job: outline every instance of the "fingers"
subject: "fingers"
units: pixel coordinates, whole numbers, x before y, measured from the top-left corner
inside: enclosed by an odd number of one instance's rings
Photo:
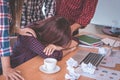
[[[33,36],[36,38],[37,37],[34,31],[35,30],[33,30],[29,28],[23,28],[25,29],[21,29],[19,33],[20,35]]]
[[[27,37],[28,36],[34,36],[36,38],[37,37],[34,31],[32,30],[28,32],[26,32]]]
[[[33,32],[26,32],[26,34],[24,35],[29,36],[34,36],[36,38],[37,37],[35,33]]]
[[[54,48],[50,48],[46,47],[43,52],[45,52],[45,54],[49,56],[50,55],[54,52],[55,49]]]
[[[18,73],[15,73],[15,76],[17,76],[17,78],[21,79],[19,80],[24,80],[24,79],[21,75],[20,76],[21,72],[17,70],[16,72]]]
[[[9,76],[9,80],[21,80],[18,76],[17,77],[15,73],[14,75]]]
[[[33,36],[36,38],[37,37],[35,33],[31,28],[29,31],[32,35]]]
[[[34,36],[32,33],[28,32],[26,32],[25,35],[28,36]]]
[[[15,70],[14,72],[10,73],[6,76],[6,80],[24,80],[24,78],[19,74],[21,74],[20,71]]]
[[[55,46],[51,44],[52,45],[49,45],[45,48],[43,52],[47,55],[49,56],[50,55],[56,50],[56,47]]]

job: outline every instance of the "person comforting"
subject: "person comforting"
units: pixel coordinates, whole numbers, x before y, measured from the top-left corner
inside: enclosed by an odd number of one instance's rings
[[[71,31],[73,35],[74,35],[78,34],[78,30],[79,28],[83,28],[89,24],[94,15],[98,1],[99,0],[68,0],[70,1],[66,0],[56,0],[56,15],[59,15],[64,17],[70,22],[71,26],[70,26],[72,31]]]
[[[16,1],[19,5],[20,4],[19,2],[23,1],[21,0],[0,0],[0,59],[1,57],[0,62],[0,75],[3,74],[5,76],[6,80],[24,80],[24,78],[22,76],[22,72],[13,68],[15,66],[11,65],[12,60],[14,65],[13,57],[12,57],[14,53],[12,53],[10,42],[10,34],[12,30],[14,31],[13,27],[12,26],[15,22],[13,21],[16,21],[15,16],[16,15],[12,13],[16,13],[15,8],[17,9]],[[35,21],[45,19],[43,18],[42,7],[44,3],[45,6],[45,18],[46,18],[50,17],[54,15],[54,11],[53,6],[54,8],[54,2],[56,1],[52,0],[24,0],[23,8],[22,13],[22,19],[21,19],[23,22],[24,26],[28,24],[28,23],[35,22]],[[34,35],[34,38],[35,37],[37,36],[35,35],[33,30],[29,28],[25,28],[23,27],[19,29],[17,29],[19,28],[15,29],[15,32],[21,35],[31,36]],[[32,33],[32,35],[28,34],[31,33]],[[22,23],[21,21],[21,25],[22,27]],[[21,26],[16,26],[19,27]],[[17,25],[19,25],[18,23]],[[27,33],[28,32],[30,33]]]
[[[32,33],[33,36],[36,37],[35,33],[34,32],[34,31],[29,28],[26,28],[26,24],[27,25],[34,22],[46,19],[55,15],[55,7],[56,1],[54,0],[9,0],[10,4],[10,8],[12,16],[12,25],[11,27],[13,28],[10,28],[12,34],[15,33],[17,33],[23,35],[32,36],[26,32],[28,32]]]
[[[24,78],[22,76],[20,71],[16,69],[13,69],[10,64],[10,55],[12,54],[12,50],[10,44],[10,37],[9,39],[10,35],[9,30],[10,28],[11,16],[9,8],[10,8],[9,4],[9,0],[0,0],[0,59],[1,57],[0,62],[0,74],[4,73],[2,74],[5,76],[6,80],[24,80]]]
[[[57,59],[58,61],[62,59],[62,57],[69,53],[69,52],[74,50],[74,48],[75,50],[78,44],[78,40],[76,38],[72,38],[71,32],[70,25],[66,19],[62,17],[58,16],[53,16],[55,17],[52,17],[42,21],[38,21],[28,25],[25,27],[28,27],[34,30],[37,36],[37,38],[36,38],[33,36],[29,36],[19,35],[17,40],[13,48],[13,53],[11,57],[11,62],[13,67],[15,67],[34,57],[38,55],[43,58],[48,58],[48,57]]]

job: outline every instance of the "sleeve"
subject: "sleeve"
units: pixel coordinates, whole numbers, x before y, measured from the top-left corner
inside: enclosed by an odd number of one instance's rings
[[[45,18],[47,18],[51,17],[55,15],[55,11],[56,1],[54,0],[45,0],[44,7],[45,5]]]
[[[78,18],[76,21],[78,23],[83,26],[85,26],[89,24],[94,15],[97,4],[98,0],[84,0],[83,7],[84,7],[82,11],[82,13]]]
[[[30,50],[35,53],[39,55],[43,58],[52,57],[52,58],[56,58],[57,60],[61,60],[63,54],[62,51],[54,51],[52,55],[49,56],[45,55],[45,53],[43,51],[45,47],[42,43],[37,40],[36,38],[28,36],[21,36],[21,40],[23,43],[24,44],[30,49],[28,50]]]
[[[9,32],[10,22],[10,18],[9,7],[8,0],[0,0],[0,56],[10,56],[11,51],[12,53],[10,45]]]

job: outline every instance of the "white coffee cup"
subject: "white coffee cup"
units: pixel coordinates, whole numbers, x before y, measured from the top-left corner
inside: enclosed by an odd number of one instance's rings
[[[55,67],[56,69],[57,60],[53,58],[47,58],[45,59],[44,60],[44,68],[48,71],[54,71]]]

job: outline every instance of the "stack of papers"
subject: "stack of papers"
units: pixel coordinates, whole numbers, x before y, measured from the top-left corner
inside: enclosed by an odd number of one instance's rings
[[[120,41],[109,38],[105,38],[101,40],[104,44],[115,47],[119,47],[120,45]]]

